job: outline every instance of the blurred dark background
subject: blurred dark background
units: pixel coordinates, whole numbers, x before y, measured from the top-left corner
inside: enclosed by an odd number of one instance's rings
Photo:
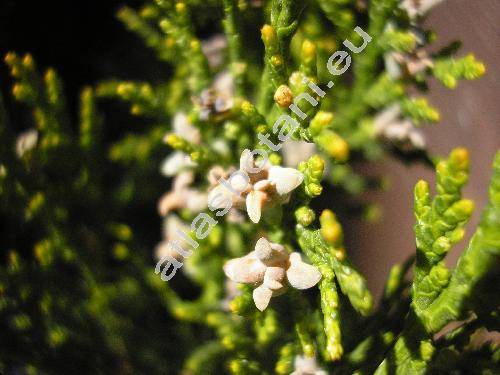
[[[9,50],[32,53],[41,67],[54,66],[65,81],[68,97],[74,97],[83,85],[90,84],[104,78],[119,77],[127,79],[158,79],[161,70],[152,52],[145,48],[140,40],[129,33],[116,18],[116,12],[122,5],[137,6],[142,4],[142,0],[90,0],[78,2],[60,0],[40,2],[31,1],[1,0],[0,5],[0,50],[3,56]],[[2,84],[7,76],[2,74]]]
[[[74,116],[79,92],[82,86],[94,84],[102,79],[118,78],[159,82],[169,72],[142,43],[138,38],[128,32],[114,16],[121,5],[136,7],[142,4],[141,0],[34,1],[0,0],[0,53],[3,57],[7,51],[13,50],[20,53],[31,52],[42,69],[52,65],[59,73],[65,84],[68,103]],[[448,0],[436,8],[427,21],[427,26],[438,33],[437,47],[456,39],[463,40],[462,54],[472,52],[487,65],[487,73],[482,79],[471,82],[461,82],[458,88],[452,91],[445,89],[436,82],[431,83],[431,102],[441,110],[442,123],[425,129],[431,153],[446,154],[455,146],[465,146],[471,151],[471,180],[465,191],[465,196],[476,201],[476,213],[468,227],[470,233],[477,223],[480,211],[485,203],[487,195],[486,187],[490,174],[493,155],[500,145],[500,70],[498,64],[500,57],[500,0]],[[369,173],[388,174],[390,183],[387,191],[370,195],[365,200],[380,203],[384,211],[379,223],[367,223],[356,220],[346,223],[348,250],[356,263],[367,276],[374,292],[379,293],[391,265],[396,261],[401,261],[414,251],[412,200],[412,189],[418,178],[424,178],[433,181],[433,172],[419,166],[406,167],[393,160],[387,160],[370,167]],[[128,131],[141,130],[141,121],[130,116],[125,106],[106,102],[102,108],[107,113],[105,136],[110,142]],[[136,207],[143,228],[148,228],[147,240],[152,246],[160,233],[154,202]],[[13,122],[23,128],[25,114],[19,106],[13,106],[9,97],[9,79],[5,65],[0,66],[0,84],[9,108],[16,108],[12,114]],[[459,245],[454,254],[461,250]]]
[[[58,0],[41,2],[35,1],[0,0],[0,55],[2,59],[0,63],[0,88],[7,106],[12,123],[20,132],[32,124],[30,111],[26,111],[25,107],[14,102],[10,93],[12,81],[3,58],[7,52],[14,51],[22,55],[26,53],[32,54],[38,67],[42,71],[53,66],[63,81],[69,112],[73,119],[72,124],[77,124],[79,94],[84,86],[93,85],[104,79],[117,79],[156,82],[165,80],[168,74],[168,67],[158,61],[154,53],[142,44],[141,40],[127,31],[116,17],[117,11],[123,6],[139,7],[144,2],[140,0],[105,0],[71,1]],[[134,232],[146,247],[153,249],[160,237],[161,221],[156,212],[156,202],[136,196],[123,221],[135,228]],[[104,140],[109,144],[120,139],[127,133],[143,132],[148,122],[140,118],[131,116],[127,105],[113,101],[103,101],[99,104],[101,112],[105,114]],[[167,181],[161,175],[153,173],[156,179],[145,182],[154,192],[148,196],[160,196],[168,187]],[[107,178],[111,182],[119,181],[124,167],[115,163],[115,168]],[[161,159],[151,161],[157,171]]]

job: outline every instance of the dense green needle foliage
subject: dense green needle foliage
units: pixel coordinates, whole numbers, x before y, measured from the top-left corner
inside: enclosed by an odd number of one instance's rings
[[[63,84],[52,68],[42,74],[31,56],[9,53],[4,59],[11,73],[13,99],[32,114],[28,131],[19,133],[0,97],[0,216],[5,224],[0,241],[0,373],[291,374],[391,374],[462,373],[494,374],[500,372],[500,348],[483,338],[500,328],[500,151],[494,161],[488,201],[479,224],[456,265],[449,269],[444,260],[451,248],[462,240],[474,205],[461,192],[469,177],[469,152],[459,147],[445,157],[428,154],[419,126],[439,122],[439,112],[423,96],[432,77],[453,89],[461,79],[478,79],[486,68],[471,55],[455,58],[453,45],[430,55],[425,49],[436,37],[422,26],[429,1],[355,0],[260,0],[148,1],[140,10],[124,7],[117,17],[155,52],[170,74],[168,81],[149,83],[111,79],[82,90],[78,116],[67,111]],[[377,302],[368,289],[365,279],[350,260],[341,218],[358,213],[335,208],[380,185],[356,171],[351,161],[373,162],[389,155],[407,162],[420,162],[436,170],[435,192],[425,180],[417,183],[414,193],[416,255],[390,271],[382,297]],[[209,196],[223,187],[219,180],[250,167],[240,158],[244,150],[262,149],[270,156],[263,172],[252,174],[242,197],[232,197],[224,218],[213,210]],[[163,238],[154,252],[146,244],[133,202],[158,200],[158,155],[168,156],[159,169],[172,180],[171,189],[159,200],[158,209],[164,221]],[[130,107],[131,116],[143,118],[144,130],[112,142],[105,139],[107,116],[100,111],[100,102],[116,99]],[[206,213],[204,235],[183,238],[193,247],[176,253],[170,243],[179,229],[193,230],[201,211]],[[333,75],[331,57],[335,52],[356,50],[342,68],[343,74]],[[165,282],[155,271],[154,257],[162,263],[177,264],[173,279]],[[377,216],[375,207],[363,208],[367,220]],[[278,134],[276,124],[285,124]]]

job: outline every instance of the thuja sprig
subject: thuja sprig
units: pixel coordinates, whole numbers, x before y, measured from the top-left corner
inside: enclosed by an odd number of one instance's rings
[[[271,11],[271,25],[275,28],[277,35],[280,53],[287,61],[289,57],[288,54],[290,40],[291,40],[298,26],[298,18],[303,6],[298,2],[291,0],[280,0],[272,2]]]
[[[447,88],[455,88],[459,79],[473,80],[485,74],[486,69],[484,64],[476,59],[473,54],[469,54],[463,58],[457,59],[452,58],[438,59],[433,68],[433,75],[444,84]]]
[[[159,100],[160,94],[157,90],[156,92],[151,85],[147,83],[109,81],[109,82],[101,82],[97,88],[96,94],[100,97],[105,98],[111,98],[115,97],[127,102],[131,103],[130,112],[134,115],[140,115],[153,116],[162,113]]]
[[[483,284],[486,280],[498,277],[498,267],[500,260],[500,238],[498,230],[499,196],[499,167],[500,153],[496,155],[493,167],[494,171],[489,190],[490,200],[484,211],[479,225],[468,246],[461,256],[454,270],[450,273],[441,261],[448,251],[451,245],[463,237],[463,225],[470,215],[472,208],[470,202],[461,199],[460,190],[467,180],[468,156],[464,149],[456,149],[451,153],[449,158],[440,162],[436,168],[438,175],[436,198],[431,202],[428,185],[422,181],[418,183],[415,190],[415,211],[417,219],[416,231],[417,243],[417,256],[412,291],[413,298],[410,312],[403,331],[386,358],[377,369],[376,374],[399,373],[424,373],[435,355],[436,349],[431,337],[447,324],[453,321],[466,318],[473,311],[481,317],[485,312],[474,302],[481,299],[480,295],[489,295],[488,287]],[[486,309],[486,316],[492,312]],[[429,218],[433,219],[429,227]]]
[[[243,56],[241,28],[241,22],[240,11],[236,0],[224,0],[223,5],[224,7],[225,19],[223,23],[229,46],[230,68],[235,81],[235,92],[237,96],[245,96],[245,77],[247,68],[247,64]]]
[[[330,22],[335,25],[338,30],[338,34],[339,39],[347,37],[352,31],[354,27],[354,23],[355,19],[354,12],[348,6],[349,1],[343,0],[336,0],[332,1],[324,0],[319,0],[318,3],[324,13]]]
[[[265,62],[268,74],[272,84],[272,89],[276,90],[281,85],[286,83],[287,77],[286,67],[284,58],[280,50],[280,46],[277,32],[274,26],[268,25],[264,25],[260,32],[265,49]]]
[[[395,102],[402,98],[405,93],[405,88],[403,84],[397,80],[392,79],[387,73],[381,74],[371,87],[364,97],[364,101],[373,108],[377,109]]]
[[[339,360],[342,356],[344,350],[342,344],[341,324],[340,322],[339,299],[337,288],[334,280],[325,278],[319,284],[321,300],[321,306],[324,317],[324,329],[326,336],[326,344],[325,351],[327,354],[327,359],[331,361]]]
[[[47,136],[46,142],[51,143],[63,141],[61,134],[56,135],[66,121],[66,117],[64,98],[62,91],[62,85],[55,71],[50,69],[46,71],[45,75],[41,76],[37,69],[34,61],[31,55],[27,54],[21,58],[16,54],[11,52],[6,55],[5,60],[10,69],[12,77],[16,79],[16,83],[12,86],[12,92],[18,101],[25,103],[33,108],[33,113],[38,129],[45,131]]]
[[[144,8],[141,12],[137,12],[129,7],[124,7],[117,13],[118,17],[125,25],[129,30],[139,35],[144,41],[147,46],[155,50],[159,58],[160,59],[167,62],[172,62],[175,55],[175,40],[171,37],[163,35],[160,30],[149,22],[153,15],[158,12],[153,8]]]
[[[323,189],[321,185],[321,179],[322,181],[325,165],[324,160],[318,155],[313,155],[310,159],[306,161],[301,163],[298,168],[304,176],[304,181],[303,185],[305,194],[310,197],[313,198],[321,195]]]
[[[189,9],[186,3],[181,2],[177,2],[173,11],[169,12],[169,17],[163,18],[159,24],[162,30],[168,35],[174,39],[178,47],[178,51],[182,54],[183,59],[190,69],[189,86],[193,94],[198,94],[210,84],[208,64],[206,56],[202,53],[200,40],[194,36],[190,19]]]
[[[484,293],[488,294],[488,284],[480,284],[489,277],[498,273],[498,267],[500,260],[500,234],[498,230],[500,222],[500,153],[496,153],[493,167],[493,174],[489,189],[489,202],[484,210],[478,227],[468,246],[461,256],[450,278],[450,282],[446,288],[428,307],[420,316],[427,332],[437,332],[449,322],[464,318],[469,310],[474,310],[477,306],[473,305],[475,300],[480,300],[479,294]],[[457,213],[459,220],[462,213]]]
[[[322,273],[323,277],[320,283],[321,303],[324,319],[324,326],[327,344],[326,349],[329,360],[337,360],[341,357],[343,350],[341,344],[341,330],[339,322],[340,317],[339,310],[339,299],[335,281],[339,284],[341,290],[349,299],[353,307],[363,315],[369,314],[373,306],[372,297],[366,286],[366,282],[359,272],[355,270],[349,262],[342,246],[341,233],[337,230],[328,230],[330,225],[339,225],[334,216],[328,212],[323,217],[322,230],[312,230],[298,227],[299,243],[303,251]],[[334,233],[333,237],[327,234],[330,245],[324,239],[321,232]]]
[[[193,161],[202,164],[207,164],[210,159],[210,154],[203,146],[195,145],[191,143],[182,137],[175,134],[168,134],[164,139],[165,143],[167,144],[175,150],[181,151],[189,155]]]
[[[437,174],[437,194],[434,200],[430,199],[429,185],[422,180],[415,186],[415,213],[417,220],[415,228],[417,243],[417,254],[415,272],[415,280],[413,288],[414,304],[417,311],[426,306],[440,291],[441,287],[446,285],[449,274],[446,268],[441,262],[453,244],[459,242],[464,234],[464,226],[472,213],[473,203],[469,200],[461,199],[461,189],[468,179],[469,158],[466,149],[456,149],[450,155],[450,159],[439,162],[436,168]]]
[[[425,98],[414,98],[408,99],[406,98],[401,101],[401,105],[402,111],[406,116],[412,119],[415,125],[419,125],[423,123],[437,123],[440,119],[440,115],[437,109],[429,105],[429,104]]]

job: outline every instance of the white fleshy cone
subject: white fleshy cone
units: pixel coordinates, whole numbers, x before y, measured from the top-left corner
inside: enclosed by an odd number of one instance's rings
[[[224,266],[224,271],[227,277],[233,281],[240,283],[250,284],[256,286],[253,292],[253,297],[256,307],[261,311],[265,310],[269,304],[271,298],[279,295],[285,292],[289,286],[302,290],[310,288],[317,284],[321,278],[321,273],[315,266],[308,264],[303,261],[300,253],[295,252],[290,254],[286,250],[282,245],[269,242],[266,238],[262,237],[257,242],[253,251],[243,257],[230,260]]]
[[[287,202],[292,191],[302,183],[304,178],[301,172],[293,168],[285,168],[278,166],[271,166],[267,162],[263,165],[257,166],[249,149],[243,151],[240,160],[240,167],[239,172],[227,183],[230,184],[230,188],[222,184],[215,186],[209,193],[208,199],[213,209],[224,208],[224,202],[229,199],[235,207],[242,208],[243,202],[251,222],[258,223],[262,216],[262,212],[266,207]],[[239,195],[233,191],[240,192]]]

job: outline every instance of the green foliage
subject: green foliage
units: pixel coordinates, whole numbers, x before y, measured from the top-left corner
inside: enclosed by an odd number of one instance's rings
[[[302,373],[301,362],[330,373],[390,374],[455,373],[475,362],[475,372],[497,373],[500,355],[494,344],[475,345],[475,338],[482,330],[498,331],[498,294],[490,287],[500,282],[500,153],[495,160],[489,201],[476,231],[453,270],[443,263],[452,246],[462,239],[474,205],[460,193],[468,178],[468,151],[456,148],[447,159],[431,156],[415,138],[416,126],[439,121],[439,112],[424,97],[427,80],[434,77],[453,88],[459,79],[474,79],[484,74],[484,66],[470,55],[460,59],[422,52],[432,40],[419,19],[412,19],[396,0],[352,1],[238,1],[154,1],[147,2],[140,10],[124,7],[117,17],[153,51],[170,72],[166,82],[105,81],[82,90],[78,117],[67,112],[62,82],[53,69],[40,74],[32,57],[9,53],[5,58],[13,79],[12,97],[33,114],[29,132],[17,134],[0,99],[0,152],[0,215],[8,224],[0,241],[4,256],[0,266],[1,372],[24,371],[28,373],[99,373],[272,374]],[[436,194],[424,180],[415,186],[416,257],[391,269],[380,303],[376,304],[364,277],[350,261],[342,224],[347,216],[363,214],[365,219],[376,220],[377,208],[350,209],[361,193],[383,187],[383,183],[356,172],[354,162],[380,160],[388,155],[436,166]],[[172,239],[172,221],[188,227],[202,210],[217,224],[189,251],[184,237],[184,254],[177,253],[176,279],[165,283],[156,273],[140,212],[159,198],[158,163],[169,153],[160,170],[173,179],[172,188],[157,203],[164,218],[163,239],[154,254],[158,260],[173,249],[165,244]],[[229,259],[250,255],[249,263],[257,258],[255,244],[263,236],[289,257],[264,269],[286,273],[275,281],[271,303],[264,309],[256,308],[256,287],[269,281],[235,285],[224,266]],[[220,186],[219,179],[249,166],[239,160],[244,149],[261,148],[269,152],[268,162],[245,189],[246,200],[234,198],[234,206],[222,215],[194,206]],[[124,133],[110,143],[99,101],[123,101],[145,129],[134,133]],[[330,56],[340,49],[350,53],[351,72],[332,76]],[[224,32],[221,47],[205,39],[207,23]],[[300,284],[316,270],[316,284],[305,293]],[[247,220],[252,201],[262,212],[262,220]],[[299,252],[310,265],[297,267],[291,259]],[[279,195],[278,183],[294,184],[295,189]],[[460,326],[444,335],[439,332],[452,321]],[[280,147],[287,135],[298,143]],[[249,190],[266,199],[251,201]],[[353,29],[357,24],[371,39]],[[294,181],[286,180],[285,173],[293,173]],[[276,130],[284,117],[289,123]],[[406,277],[414,264],[412,281]],[[235,272],[248,272],[244,265]],[[282,164],[297,170],[277,168]]]
[[[107,146],[102,142],[103,122],[98,110],[94,90],[86,87],[81,94],[78,120],[73,124],[65,108],[62,84],[52,69],[40,75],[31,56],[21,57],[12,53],[5,58],[13,77],[13,95],[32,115],[31,130],[16,137],[14,128],[2,106],[1,139],[6,146],[2,149],[1,162],[2,170],[0,212],[6,226],[2,230],[3,261],[0,270],[0,288],[2,332],[0,362],[7,369],[23,367],[32,372],[115,372],[128,361],[138,369],[167,371],[170,365],[164,360],[159,339],[166,333],[149,332],[158,340],[134,330],[147,311],[158,318],[162,315],[162,304],[142,278],[151,268],[147,261],[147,249],[137,241],[129,224],[121,218],[128,216],[126,206],[130,200],[122,201],[116,198],[120,186],[107,175],[114,167],[107,159]],[[157,323],[168,329],[168,319],[160,319]],[[89,362],[82,353],[93,353]],[[135,351],[135,344],[142,348],[140,354]],[[143,327],[148,331],[154,324],[147,324]]]
[[[470,80],[475,79],[483,75],[486,69],[483,63],[477,60],[471,53],[461,59],[445,58],[437,60],[433,69],[434,76],[444,84],[447,88],[455,88],[457,85],[457,80],[464,78]]]
[[[497,319],[498,296],[491,292],[489,283],[499,279],[500,251],[500,233],[498,229],[498,220],[500,212],[498,205],[500,153],[496,155],[493,167],[494,171],[489,191],[489,201],[476,231],[452,272],[448,270],[442,261],[452,244],[459,242],[463,235],[463,226],[472,213],[472,202],[461,198],[460,190],[468,178],[468,155],[465,149],[455,149],[447,160],[437,163],[437,195],[431,202],[428,184],[422,180],[417,184],[415,190],[415,203],[417,250],[415,272],[412,288],[412,300],[410,312],[404,330],[387,357],[377,370],[376,374],[397,373],[426,373],[430,368],[443,366],[437,359],[447,351],[457,352],[454,344],[448,347],[440,342],[432,342],[433,336],[451,322],[465,320],[461,328],[456,334],[461,336],[466,343],[471,341],[472,334],[491,319]],[[483,363],[481,369],[485,371],[492,366],[498,366],[498,362],[492,358],[492,362]],[[471,348],[461,348],[469,355],[468,350],[475,351]],[[451,371],[451,363],[444,368]],[[484,303],[486,298],[490,298],[489,303]],[[457,360],[453,365],[460,366]]]

